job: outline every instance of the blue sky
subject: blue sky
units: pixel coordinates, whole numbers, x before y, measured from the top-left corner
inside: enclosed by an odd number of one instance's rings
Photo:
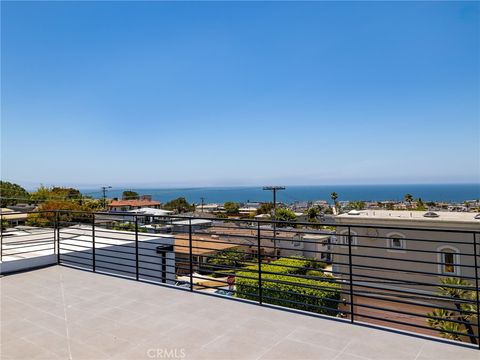
[[[106,2],[2,2],[1,66],[1,123],[2,178],[29,186],[40,184],[66,184],[85,187],[107,184],[117,186],[178,186],[259,185],[268,183],[295,184],[435,183],[480,181],[479,68],[479,3],[445,2],[340,2],[268,3]]]

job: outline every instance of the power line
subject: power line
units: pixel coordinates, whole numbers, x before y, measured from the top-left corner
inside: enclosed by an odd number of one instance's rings
[[[102,186],[101,189],[102,189],[103,197],[103,207],[106,208],[106,192],[107,190],[112,188],[112,186]]]

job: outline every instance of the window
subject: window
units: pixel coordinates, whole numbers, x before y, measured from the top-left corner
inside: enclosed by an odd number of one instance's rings
[[[454,253],[450,251],[446,250],[444,250],[443,253],[443,272],[446,273],[455,273],[454,257]]]
[[[339,234],[338,238],[339,242],[337,242],[341,245],[348,245],[348,230],[342,230]],[[357,233],[353,231],[350,231],[351,241],[352,246],[358,245],[357,244]]]
[[[446,275],[459,275],[460,273],[458,249],[449,246],[445,246],[438,249],[439,253],[439,273]]]
[[[405,250],[406,246],[405,237],[403,234],[399,233],[389,233],[388,235],[387,233],[388,243],[388,247],[393,250]]]

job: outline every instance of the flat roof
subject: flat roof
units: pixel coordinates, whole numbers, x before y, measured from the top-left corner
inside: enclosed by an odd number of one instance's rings
[[[438,221],[446,220],[449,221],[470,221],[475,220],[475,216],[479,213],[471,212],[460,212],[438,211],[432,211],[440,216],[433,218],[423,217],[428,211],[403,210],[376,210],[370,209],[368,210],[362,210],[358,211],[360,215],[350,215],[346,213],[337,216],[339,217],[354,218],[362,218],[360,217],[369,218],[385,218],[389,219],[393,218],[406,219],[426,219]]]
[[[10,229],[3,233],[3,261],[10,261],[41,256],[49,255],[54,253],[54,229],[50,228],[35,228],[23,227],[20,229]],[[76,225],[69,227],[60,229],[61,243],[63,245],[81,247],[76,250],[66,250],[62,249],[62,252],[70,252],[81,251],[81,248],[89,247],[88,243],[92,241],[92,227],[87,225]],[[106,229],[99,227],[95,227],[95,248],[103,248],[118,245],[123,245],[135,242],[135,232]],[[173,235],[165,234],[152,234],[138,232],[138,242],[149,241],[160,241],[158,242],[173,244]],[[18,253],[18,241],[23,243],[21,253]]]
[[[172,222],[173,225],[190,225],[188,224],[195,225],[208,224],[213,222],[212,220],[200,219],[194,219],[188,220],[188,219],[186,220],[181,220]]]
[[[204,236],[192,235],[192,255],[201,255],[208,254],[219,251],[231,249],[241,246],[237,244],[230,244],[226,243],[228,240],[216,238],[212,238],[212,237],[208,235]],[[184,234],[175,235],[175,253],[189,253],[189,241],[188,237]]]
[[[432,224],[443,225],[451,224],[458,225],[473,225],[480,226],[480,219],[474,219],[479,213],[469,212],[459,212],[437,211],[432,211],[439,216],[437,217],[426,217],[423,215],[429,211],[391,210],[376,210],[371,209],[367,210],[359,210],[357,215],[353,215],[346,213],[339,215],[335,217],[337,221],[348,223],[350,222],[355,223],[363,223],[372,222],[372,220],[377,220],[380,222],[401,222],[410,224],[415,222],[420,223],[427,223],[430,227]]]
[[[148,215],[161,216],[171,214],[173,211],[161,209],[152,208],[144,207],[142,208],[136,209],[128,211],[130,213],[143,214]]]

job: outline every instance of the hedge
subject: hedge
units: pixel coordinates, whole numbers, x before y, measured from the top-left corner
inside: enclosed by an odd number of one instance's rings
[[[311,267],[311,261],[302,258],[290,259],[283,258],[273,262],[274,265],[262,264],[262,301],[266,303],[329,315],[337,315],[338,301],[340,298],[340,285],[334,282],[328,280],[332,277],[324,276],[321,280],[309,279],[302,276],[308,273],[305,267]],[[236,297],[258,301],[259,294],[258,289],[258,267],[252,266],[246,268],[247,271],[238,271],[236,279]],[[298,269],[290,267],[274,266],[276,265],[285,265],[302,267]],[[277,274],[265,274],[264,271],[269,272],[274,272]],[[316,275],[321,274],[317,269]]]

